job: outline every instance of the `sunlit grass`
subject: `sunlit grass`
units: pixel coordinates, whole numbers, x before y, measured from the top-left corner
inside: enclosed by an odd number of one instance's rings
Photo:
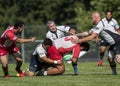
[[[66,62],[65,67],[66,65],[66,70],[64,74],[63,75],[55,76],[47,76],[31,77],[27,77],[21,78],[16,76],[17,72],[14,70],[15,66],[15,64],[9,64],[9,72],[11,76],[9,79],[5,79],[2,77],[3,75],[2,69],[1,68],[0,75],[0,86],[119,86],[120,84],[120,66],[118,65],[117,67],[118,75],[111,75],[112,73],[110,68],[107,62],[104,62],[103,66],[102,67],[98,67],[97,64],[97,62],[79,62],[78,64],[79,70],[79,74],[78,76],[74,76],[73,74],[73,70],[71,64],[67,64]],[[22,67],[23,70],[27,70],[29,64],[23,64]]]

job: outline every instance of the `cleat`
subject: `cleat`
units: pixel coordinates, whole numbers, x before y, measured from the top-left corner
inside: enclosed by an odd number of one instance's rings
[[[7,75],[3,77],[6,78],[6,79],[11,77],[8,75]]]
[[[24,77],[25,76],[24,73],[19,73],[19,74],[20,77]]]
[[[98,62],[98,66],[102,66],[103,62],[104,61],[100,60]]]
[[[74,74],[74,76],[77,76],[79,74]]]
[[[117,75],[116,67],[111,67],[112,71],[112,75]]]
[[[15,68],[15,69],[18,73],[20,77],[24,77],[25,76],[23,72],[19,69]]]
[[[35,75],[38,76],[44,76],[44,74],[45,70],[43,69],[39,70],[39,72]]]

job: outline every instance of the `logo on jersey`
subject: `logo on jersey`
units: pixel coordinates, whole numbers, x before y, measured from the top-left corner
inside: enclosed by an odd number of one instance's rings
[[[4,42],[4,46],[7,47],[11,46],[13,43],[13,42],[8,39]]]
[[[75,39],[72,37],[64,37],[66,38],[63,40],[68,41]]]

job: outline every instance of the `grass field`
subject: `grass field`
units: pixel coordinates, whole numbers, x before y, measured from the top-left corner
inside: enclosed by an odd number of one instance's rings
[[[97,62],[79,62],[78,64],[79,70],[79,74],[80,75],[76,76],[71,75],[73,74],[73,70],[71,64],[67,64],[67,63],[65,64],[66,68],[66,70],[64,74],[63,75],[55,76],[47,76],[31,77],[27,77],[21,78],[16,76],[16,71],[14,70],[15,66],[15,64],[9,64],[9,71],[11,78],[7,79],[5,79],[2,77],[3,75],[2,69],[0,72],[0,86],[119,86],[120,84],[120,65],[117,65],[118,75],[111,75],[111,71],[109,66],[107,62],[104,63],[102,67],[98,67],[97,64]],[[23,64],[22,69],[25,70],[28,68],[28,64]]]

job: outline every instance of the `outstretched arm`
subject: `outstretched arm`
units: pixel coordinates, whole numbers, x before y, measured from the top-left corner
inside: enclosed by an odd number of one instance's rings
[[[35,42],[36,38],[34,37],[33,37],[29,39],[23,38],[18,38],[17,37],[16,42],[22,43],[29,42]]]
[[[88,36],[90,34],[86,31],[81,33],[76,34],[76,36],[81,37]]]
[[[73,42],[78,43],[87,42],[93,40],[96,36],[97,38],[97,34],[96,33],[92,33],[91,35],[81,39],[77,39],[73,40]]]

